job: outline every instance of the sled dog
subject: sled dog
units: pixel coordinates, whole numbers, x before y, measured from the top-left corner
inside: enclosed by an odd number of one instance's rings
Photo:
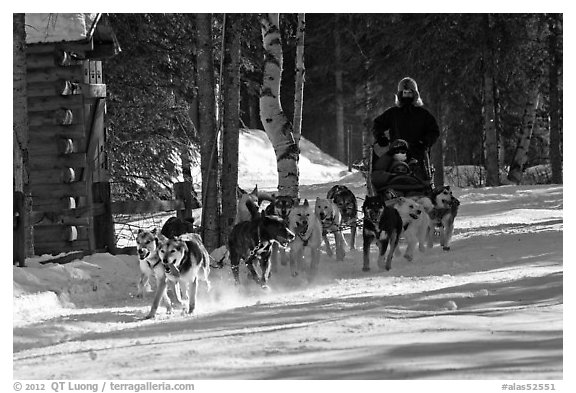
[[[252,192],[248,193],[238,186],[236,190],[237,202],[237,213],[236,218],[234,224],[245,221],[249,221],[253,219],[259,211],[258,188],[256,185]]]
[[[460,203],[458,199],[454,197],[449,186],[441,186],[433,189],[430,199],[432,203],[432,207],[428,213],[430,217],[430,226],[428,234],[428,247],[433,247],[433,239],[435,230],[438,230],[440,237],[440,243],[444,251],[450,250],[450,246],[449,244],[453,233],[455,216],[457,216]]]
[[[169,281],[180,284],[184,294],[183,301],[187,303],[187,313],[191,314],[194,310],[196,303],[196,299],[198,279],[203,280],[207,285],[209,291],[210,287],[209,275],[210,271],[209,255],[198,234],[187,234],[179,237],[169,239],[158,249],[158,255],[161,260],[165,275],[164,279],[160,281],[152,306],[147,318],[154,318],[161,299],[165,296],[167,283]]]
[[[266,213],[269,215],[274,215],[278,216],[287,221],[290,212],[293,207],[298,204],[298,201],[291,197],[292,196],[283,195],[281,196],[275,196],[273,201],[270,203],[266,209]]]
[[[279,243],[283,248],[294,238],[294,234],[289,230],[286,223],[278,216],[269,216],[263,212],[250,221],[240,222],[233,227],[228,239],[228,247],[232,271],[236,284],[240,284],[239,275],[239,265],[241,258],[245,262],[254,280],[263,287],[266,288],[270,273],[270,265],[269,260],[273,243]],[[256,272],[254,264],[256,258],[260,261],[261,276]]]
[[[186,233],[195,233],[196,229],[193,224],[195,219],[191,217],[189,218],[170,217],[163,225],[161,231],[161,235],[167,239],[161,239],[162,241],[168,239],[174,238],[178,236],[182,235]]]
[[[379,269],[391,270],[392,259],[397,248],[402,228],[402,220],[398,211],[394,207],[386,206],[383,196],[377,195],[375,196],[367,196],[362,206],[363,216],[363,266],[362,270],[366,272],[370,270],[370,259],[369,255],[371,243],[376,242],[379,250],[378,263]],[[389,245],[391,245],[385,260],[385,254]]]
[[[303,261],[305,250],[310,250],[310,262],[308,270],[308,277],[311,282],[314,278],[318,269],[320,258],[320,250],[322,239],[322,226],[317,216],[311,208],[311,207],[306,199],[303,204],[292,207],[289,216],[289,228],[296,236],[290,244],[290,265],[291,275],[294,277],[298,275],[298,271],[303,267]]]
[[[266,209],[266,214],[279,216],[284,220],[287,225],[289,224],[288,219],[291,208],[298,204],[298,199],[295,199],[290,196],[274,196],[273,199]],[[278,259],[282,265],[286,265],[288,262],[288,258],[285,249],[281,247],[275,242],[272,246],[271,262],[272,272],[277,272]]]
[[[333,233],[335,238],[336,258],[338,262],[344,260],[345,254],[345,240],[343,236],[341,228],[342,222],[342,217],[339,209],[335,203],[331,199],[317,198],[315,205],[315,213],[321,223],[322,229],[322,236],[325,243],[328,256],[332,256],[333,255],[328,236],[329,233]]]
[[[355,245],[358,216],[358,206],[356,197],[346,186],[340,185],[335,185],[327,192],[327,199],[331,199],[336,204],[340,211],[342,218],[342,224],[350,227],[351,238],[350,243],[350,249],[355,251]]]
[[[398,211],[402,219],[403,227],[402,235],[405,237],[407,244],[406,250],[404,254],[404,258],[409,261],[412,261],[414,257],[414,251],[418,243],[420,252],[425,252],[425,243],[430,220],[422,205],[411,198],[401,197],[396,200],[394,206]]]
[[[137,251],[139,261],[140,275],[137,287],[138,287],[137,296],[139,298],[143,297],[145,289],[150,286],[150,281],[153,276],[156,282],[156,288],[160,286],[160,281],[164,279],[164,269],[158,256],[159,240],[156,233],[156,227],[152,231],[139,229],[136,235]],[[171,309],[171,303],[166,293],[162,299],[170,311]],[[180,300],[180,291],[178,285],[174,289],[177,299]]]

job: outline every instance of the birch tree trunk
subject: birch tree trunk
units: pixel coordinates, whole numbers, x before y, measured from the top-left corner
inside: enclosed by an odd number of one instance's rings
[[[487,40],[484,50],[483,61],[483,94],[484,98],[483,103],[483,115],[485,143],[485,153],[484,157],[486,170],[486,186],[500,186],[499,171],[499,141],[498,130],[496,126],[496,118],[494,94],[495,93],[494,62],[494,53],[493,44],[490,31],[491,27],[491,17],[488,13],[485,17]]]
[[[293,134],[293,128],[282,109],[280,99],[280,91],[283,55],[282,50],[278,14],[265,14],[261,18],[263,43],[265,54],[262,90],[260,96],[260,114],[262,123],[275,151],[277,161],[278,179],[278,194],[290,196],[294,198],[298,197],[299,174],[298,163],[300,151]]]
[[[224,42],[224,57],[223,96],[223,135],[222,176],[221,182],[222,186],[222,192],[221,243],[227,244],[227,238],[232,228],[237,212],[236,188],[238,183],[239,128],[240,108],[240,58],[241,52],[239,26],[241,16],[237,14],[228,14],[226,32]]]
[[[218,181],[218,165],[217,132],[215,110],[215,91],[214,70],[212,48],[212,19],[211,14],[196,14],[196,24],[198,44],[197,60],[198,80],[199,117],[201,148],[202,198],[202,237],[207,250],[211,251],[219,246],[219,218],[218,191],[217,187]]]
[[[534,91],[530,94],[528,96],[522,120],[522,124],[514,155],[507,178],[509,180],[517,184],[521,183],[523,175],[524,165],[527,163],[529,148],[534,128],[536,116],[536,111],[539,105],[540,96],[538,90],[534,88]]]
[[[346,157],[345,133],[344,120],[344,107],[343,84],[342,55],[342,48],[339,29],[335,28],[333,29],[335,49],[335,69],[334,73],[335,77],[336,97],[336,156],[339,160],[344,161]]]
[[[548,19],[549,35],[549,59],[550,63],[549,68],[549,85],[550,95],[549,100],[550,122],[550,156],[552,175],[552,182],[555,184],[563,184],[562,161],[561,136],[561,128],[560,117],[561,105],[559,95],[559,72],[562,62],[561,55],[559,49],[559,38],[561,34],[561,15],[557,14],[551,14]]]
[[[299,142],[301,137],[302,113],[303,103],[303,93],[305,78],[304,49],[305,29],[305,14],[299,12],[298,17],[298,23],[296,35],[296,67],[295,84],[294,117],[293,123],[294,131],[294,138],[297,145],[299,146]]]

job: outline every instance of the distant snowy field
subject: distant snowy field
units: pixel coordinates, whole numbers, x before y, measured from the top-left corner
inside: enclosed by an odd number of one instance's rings
[[[301,278],[293,279],[284,265],[272,278],[269,293],[250,283],[237,288],[233,285],[229,267],[212,270],[213,290],[209,293],[200,285],[197,312],[191,317],[175,313],[167,316],[163,307],[155,320],[142,320],[150,308],[152,292],[143,300],[135,298],[138,267],[136,256],[97,254],[63,265],[41,263],[47,256],[28,259],[26,268],[13,267],[13,378],[18,379],[442,379],[562,380],[563,374],[563,187],[556,185],[453,189],[461,204],[451,251],[445,252],[437,246],[423,254],[417,253],[413,263],[395,256],[391,272],[380,272],[376,266],[376,246],[371,247],[372,272],[362,273],[361,234],[357,239],[358,250],[348,251],[344,262],[337,262],[322,251],[319,278],[311,285]],[[349,186],[361,202],[365,195],[365,181],[359,173],[348,174],[346,167],[307,142],[302,142],[300,197],[314,201],[336,183]],[[241,137],[240,185],[250,191],[256,183],[260,188],[273,189],[277,185],[274,153],[260,133],[249,130]]]

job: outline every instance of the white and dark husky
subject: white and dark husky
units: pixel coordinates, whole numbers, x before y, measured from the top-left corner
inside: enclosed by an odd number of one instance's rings
[[[195,310],[198,279],[205,281],[209,291],[210,287],[209,275],[210,271],[209,255],[198,234],[187,234],[176,238],[169,239],[161,245],[158,251],[158,255],[165,273],[165,279],[161,280],[157,289],[155,297],[150,311],[146,318],[154,318],[161,299],[165,297],[166,291],[167,281],[178,283],[183,291],[182,301],[188,303],[187,312],[189,314]]]
[[[140,275],[139,280],[137,285],[138,289],[136,297],[142,298],[146,289],[150,287],[150,281],[154,277],[157,289],[165,274],[163,266],[158,255],[158,249],[160,245],[156,228],[149,230],[139,229],[136,235],[137,250],[139,262]],[[181,298],[179,285],[177,283],[171,286],[177,300],[180,302]],[[167,308],[171,310],[171,303],[167,293],[163,298]]]

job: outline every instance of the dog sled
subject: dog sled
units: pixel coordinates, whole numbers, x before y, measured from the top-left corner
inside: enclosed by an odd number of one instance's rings
[[[429,154],[426,152],[423,162],[416,162],[408,163],[402,162],[392,166],[392,168],[380,168],[374,165],[379,158],[377,150],[379,148],[371,145],[368,159],[356,165],[355,168],[361,171],[366,180],[368,195],[379,195],[383,196],[385,200],[388,200],[403,196],[407,197],[428,195],[434,187],[433,180],[434,169],[430,164]]]

